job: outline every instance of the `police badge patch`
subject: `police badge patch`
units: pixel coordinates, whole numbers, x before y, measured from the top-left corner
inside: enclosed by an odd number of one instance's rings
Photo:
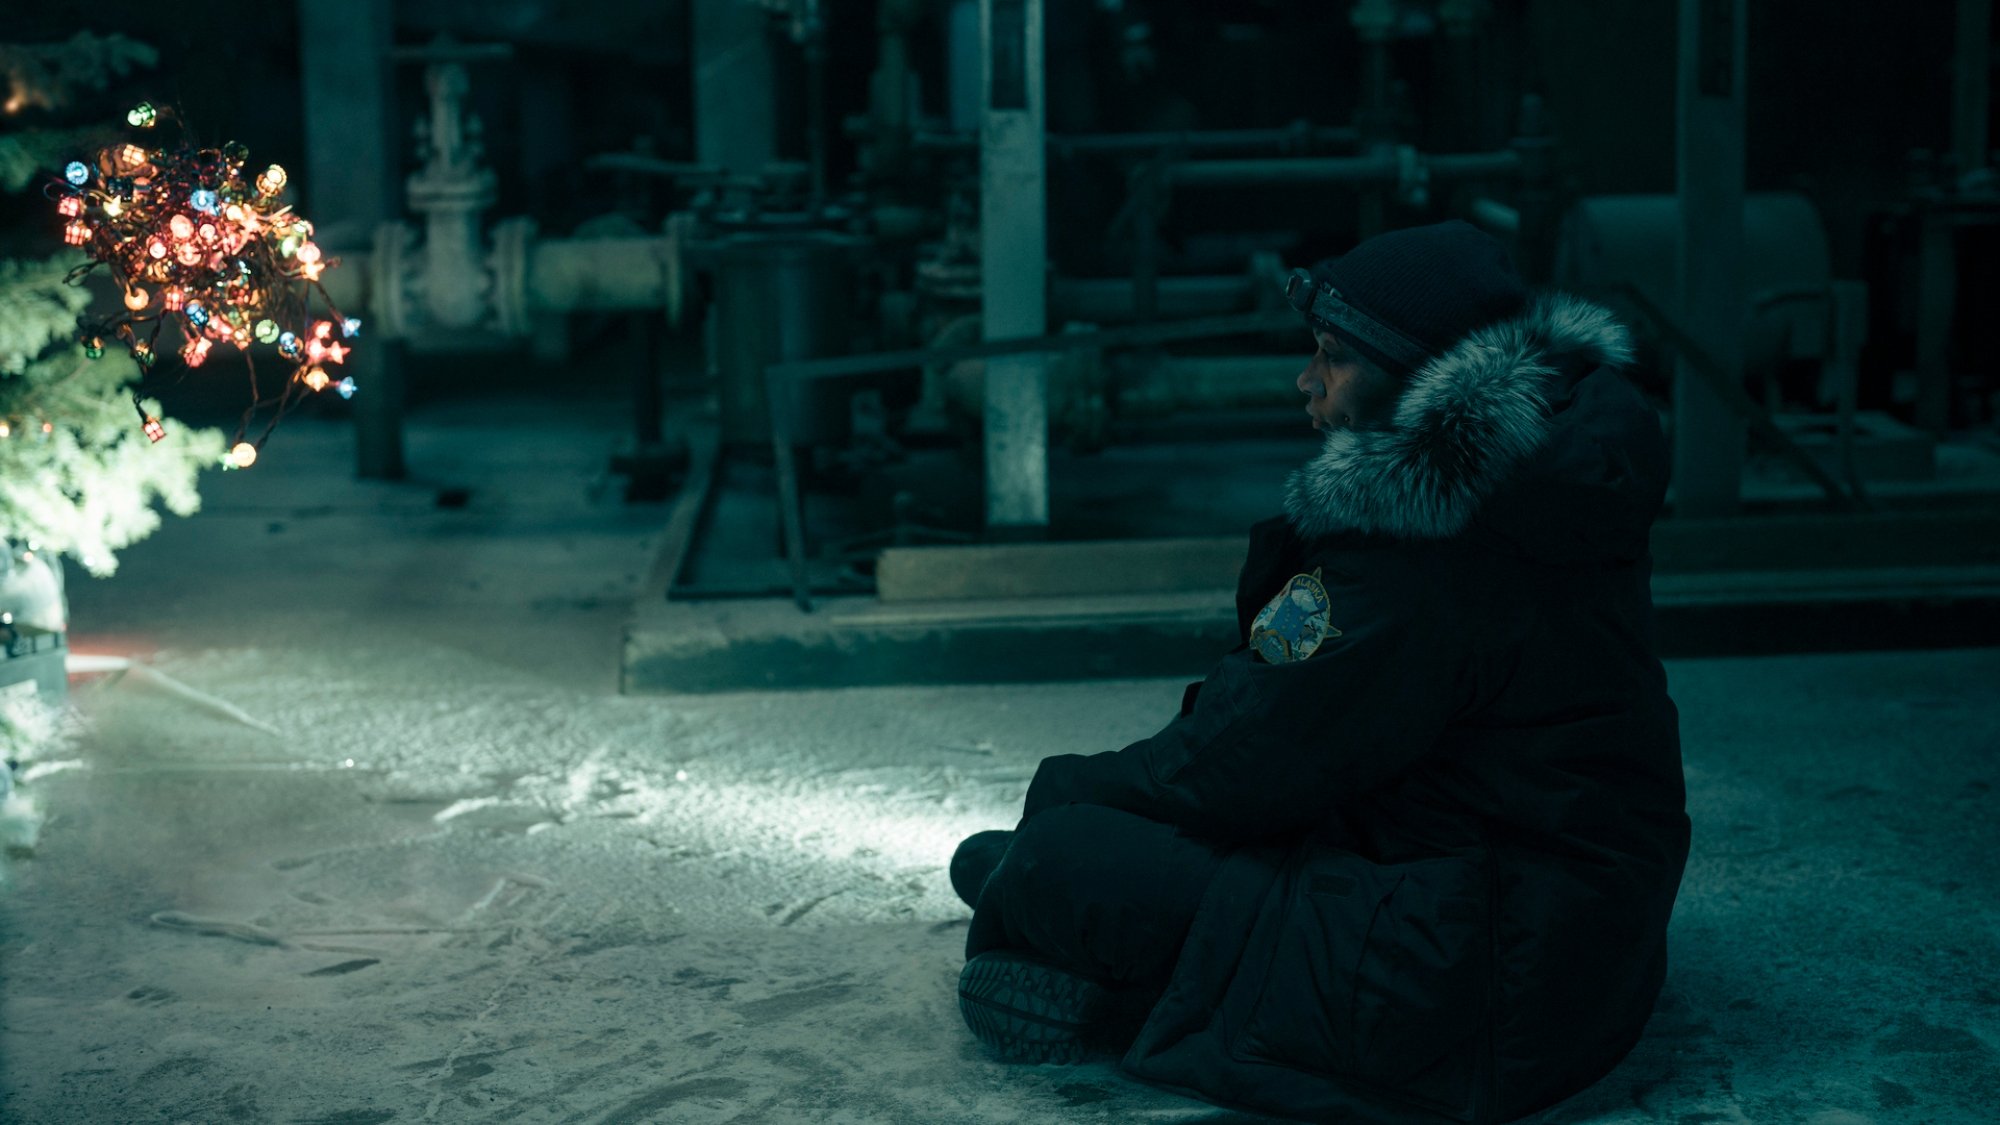
[[[1311,573],[1296,575],[1254,618],[1250,632],[1250,646],[1270,663],[1292,662],[1309,658],[1325,640],[1341,636],[1341,630],[1330,625],[1330,600],[1321,579],[1321,569]]]

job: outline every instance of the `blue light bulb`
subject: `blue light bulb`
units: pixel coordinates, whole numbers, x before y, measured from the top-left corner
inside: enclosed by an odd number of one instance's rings
[[[184,313],[189,321],[198,328],[204,327],[210,322],[210,315],[206,308],[197,302],[190,302],[185,305]]]
[[[191,205],[197,210],[211,215],[217,213],[219,201],[217,191],[200,187],[192,192],[190,198]]]
[[[344,337],[352,338],[359,335],[362,323],[361,318],[349,317],[344,319],[342,327]]]
[[[356,391],[356,385],[353,377],[345,377],[334,387],[343,399],[351,399]]]
[[[80,161],[72,161],[65,168],[65,179],[73,186],[81,186],[88,182],[90,175],[89,168]]]

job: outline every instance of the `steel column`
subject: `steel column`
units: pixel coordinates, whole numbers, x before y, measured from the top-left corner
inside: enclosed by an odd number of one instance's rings
[[[1676,182],[1681,204],[1677,255],[1679,322],[1716,365],[1723,379],[1741,384],[1745,305],[1742,282],[1746,12],[1744,0],[1681,0],[1677,75]],[[1674,383],[1673,484],[1675,517],[1734,515],[1738,510],[1747,439],[1745,425],[1683,355],[1677,360]]]
[[[1046,314],[1046,170],[1043,93],[1042,0],[981,0],[982,84],[981,161],[981,239],[984,336],[988,341],[1044,334]],[[1040,353],[988,358],[985,371],[984,434],[986,521],[989,534],[1028,536],[1045,533],[1049,520],[1046,360]]]
[[[767,12],[762,6],[740,0],[693,0],[691,15],[693,42],[693,84],[697,162],[738,174],[756,174],[775,158],[775,85]]]
[[[378,225],[395,218],[400,208],[396,155],[405,150],[396,127],[392,68],[393,0],[298,0],[299,41],[311,47],[301,52],[304,134],[306,139],[305,212],[315,218],[317,240],[330,251],[365,252]],[[404,475],[402,436],[402,345],[377,339],[367,347],[355,349],[347,370],[361,389],[354,405],[357,443],[357,475],[363,478],[398,479]]]
[[[1989,134],[1992,0],[1958,0],[1954,50],[1952,130],[1955,174],[1960,177],[1986,166],[1989,159]]]

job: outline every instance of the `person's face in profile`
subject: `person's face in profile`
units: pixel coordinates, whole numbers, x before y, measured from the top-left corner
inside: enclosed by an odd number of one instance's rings
[[[1315,429],[1323,431],[1345,428],[1369,427],[1389,420],[1401,387],[1397,379],[1360,357],[1331,333],[1314,331],[1315,354],[1295,382],[1299,390],[1307,396],[1306,411]]]

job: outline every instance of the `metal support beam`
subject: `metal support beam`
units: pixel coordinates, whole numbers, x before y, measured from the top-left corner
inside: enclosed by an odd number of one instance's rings
[[[741,174],[756,174],[775,159],[775,82],[767,13],[762,6],[740,0],[693,0],[691,15],[693,42],[693,91],[697,163]]]
[[[984,336],[989,340],[1041,335],[1046,329],[1046,161],[1044,132],[1042,0],[981,0],[982,84],[981,163],[981,245]],[[989,534],[1034,536],[1045,532],[1049,519],[1046,360],[1039,354],[993,357],[986,361],[984,425],[986,521]]]
[[[1741,384],[1744,302],[1742,268],[1744,232],[1746,0],[1680,0],[1677,78],[1676,176],[1681,222],[1676,258],[1680,323],[1732,386]],[[1683,354],[1677,361],[1674,384],[1673,457],[1674,516],[1731,516],[1738,511],[1747,437],[1744,423]]]
[[[1915,426],[1941,439],[1949,428],[1953,357],[1951,345],[1958,297],[1955,213],[1946,201],[1933,200],[1919,208],[1918,291],[1915,368],[1917,380],[1913,417]]]
[[[400,203],[396,154],[405,151],[396,127],[391,52],[393,37],[393,0],[298,0],[300,42],[312,45],[301,53],[304,133],[307,141],[305,189],[308,193],[305,211],[316,219],[316,238],[330,253],[366,251],[377,227],[395,217]],[[358,477],[399,480],[404,474],[402,442],[402,347],[384,340],[356,350],[347,367],[361,390],[355,404]]]
[[[1992,0],[1958,0],[1954,48],[1952,131],[1955,174],[1960,177],[1987,166],[1989,158],[1989,133],[1992,14]]]

